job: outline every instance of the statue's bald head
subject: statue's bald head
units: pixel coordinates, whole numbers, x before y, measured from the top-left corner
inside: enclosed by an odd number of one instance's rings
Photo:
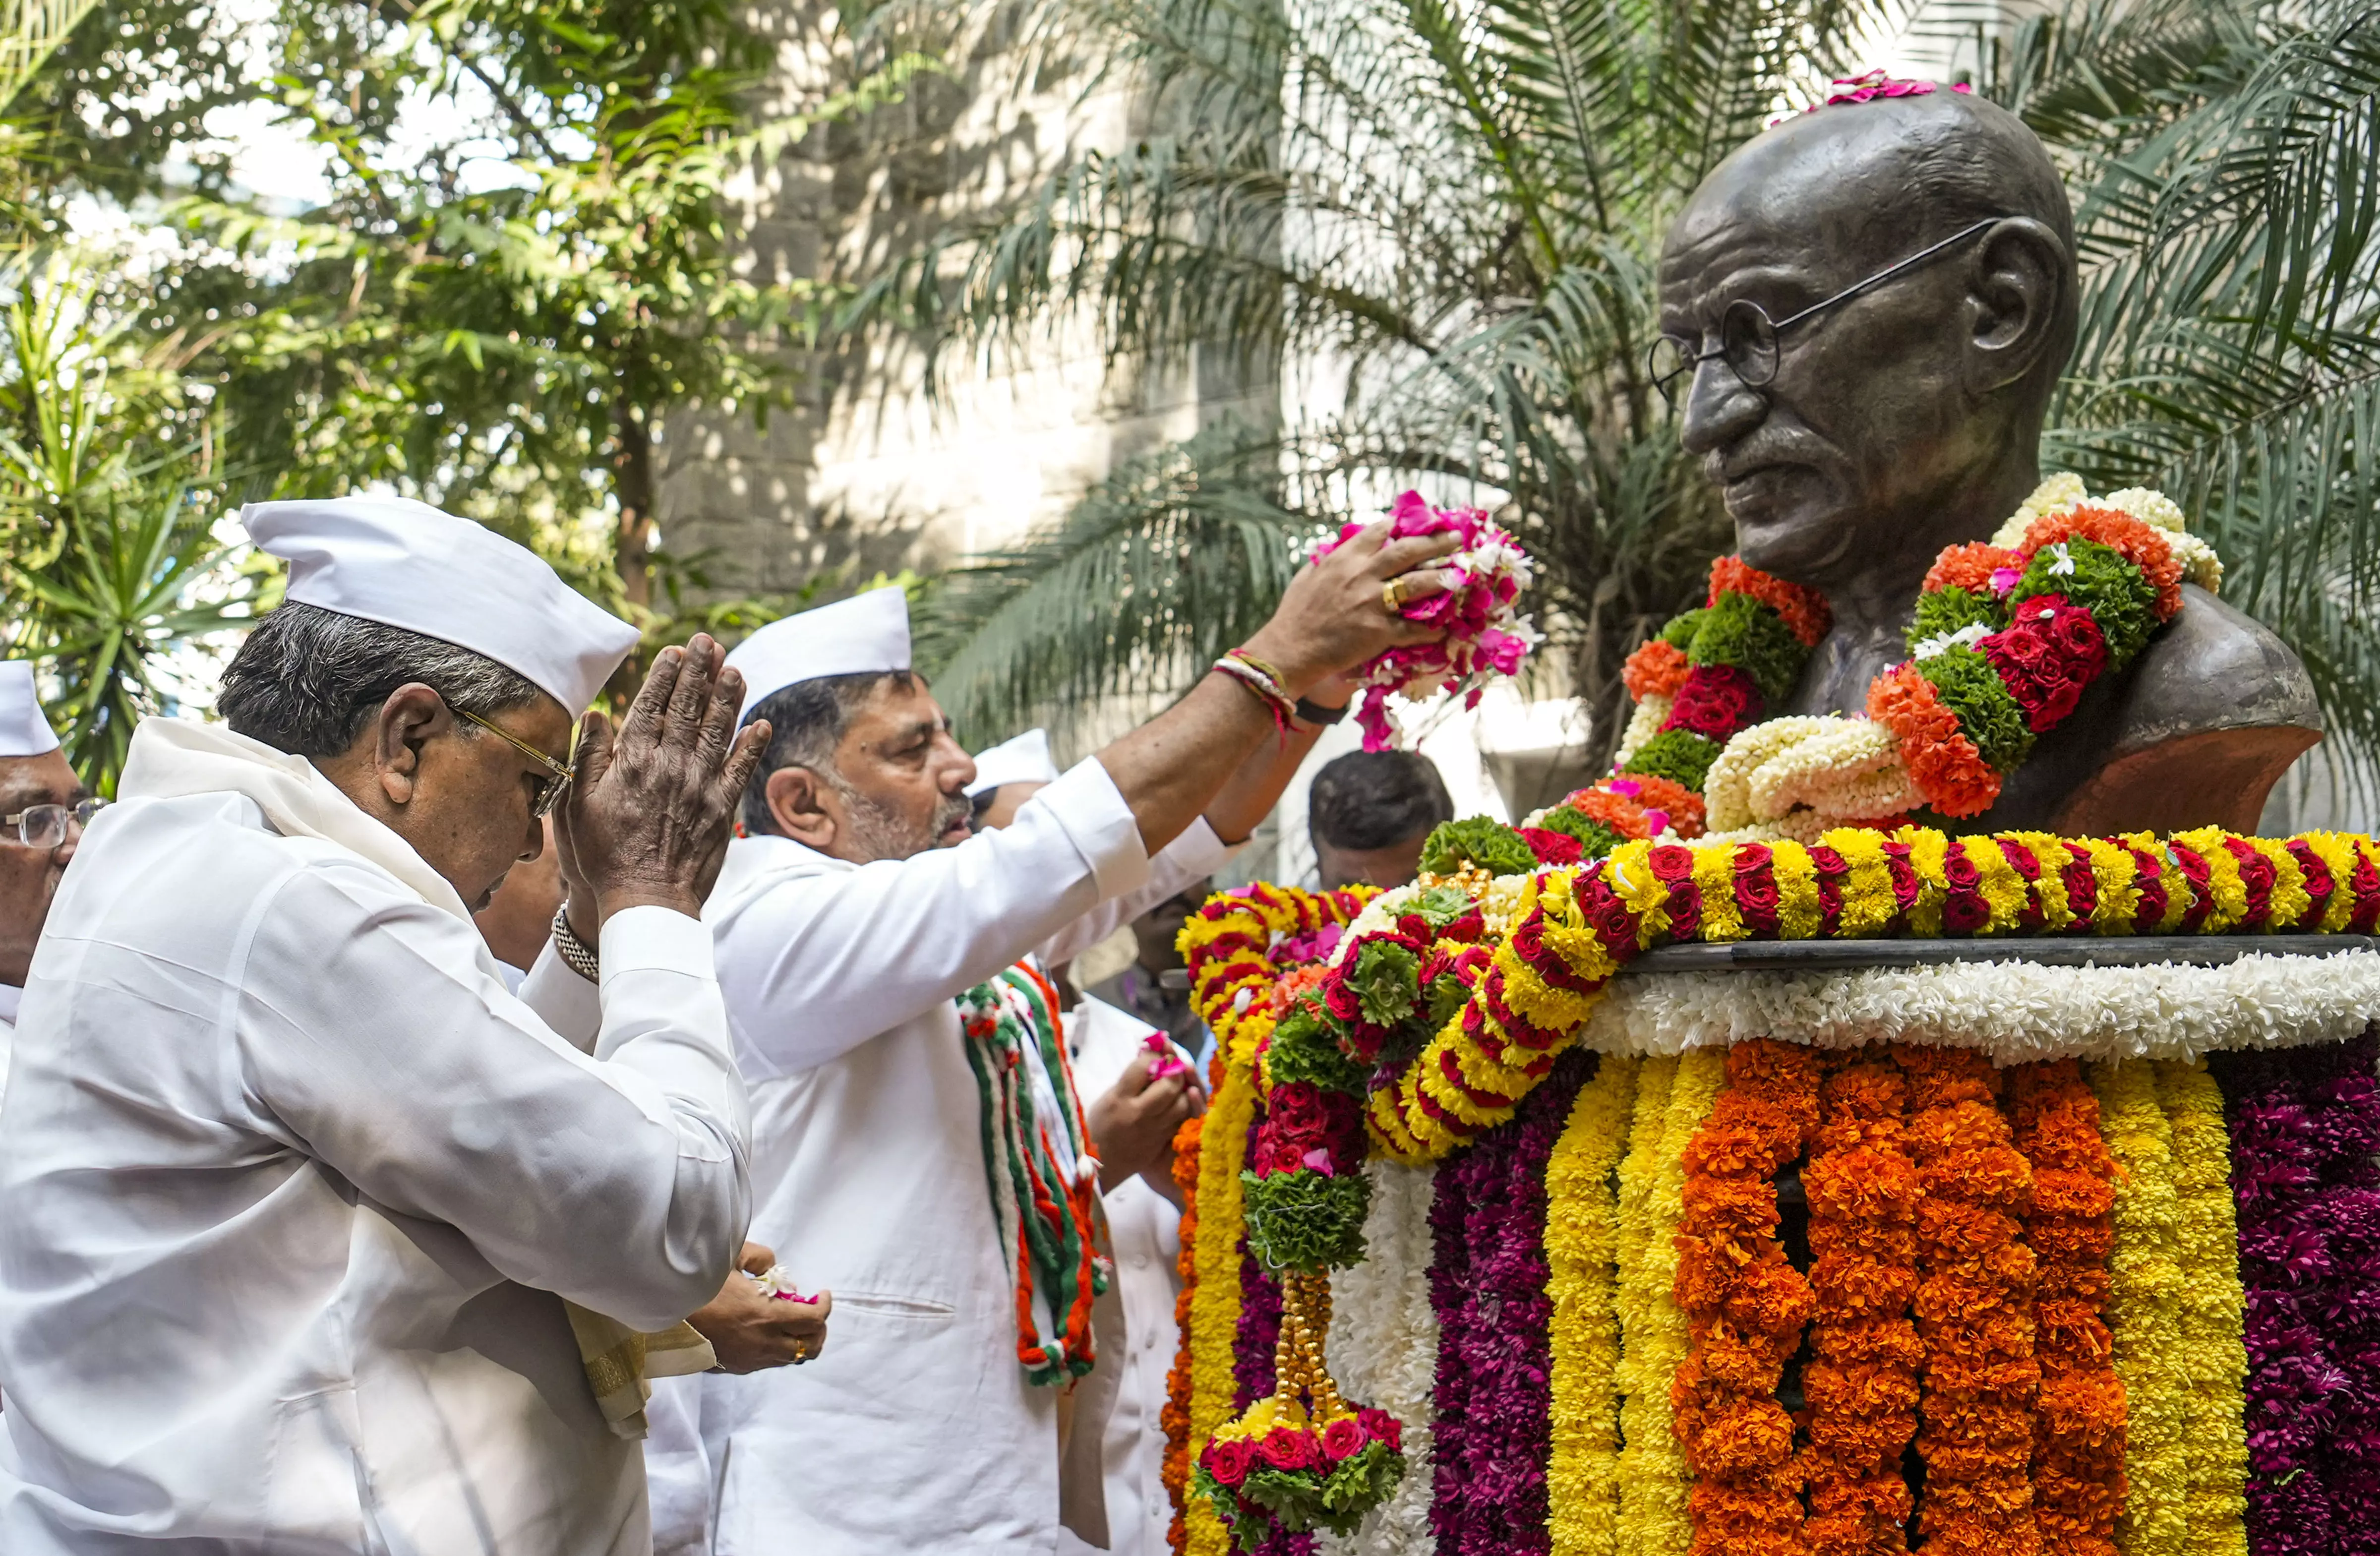
[[[1937,487],[1976,479],[1978,465],[2036,448],[2040,419],[2074,341],[2078,298],[2071,210],[2046,148],[2014,115],[1963,92],[1935,92],[1836,105],[1791,119],[1747,143],[1706,178],[1668,236],[1661,268],[1663,333],[1716,347],[1724,308],[1748,298],[1780,321],[1971,227],[1991,225],[1929,261],[1783,333],[1775,383],[1749,391],[1717,360],[1703,366],[1686,400],[1686,440],[1724,488],[1750,560],[1819,584],[1840,575]]]

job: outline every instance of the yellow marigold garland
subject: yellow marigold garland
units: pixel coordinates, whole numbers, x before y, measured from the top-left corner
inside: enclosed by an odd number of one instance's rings
[[[1684,1148],[1710,1112],[1726,1075],[1724,1052],[1695,1049],[1675,1061],[1657,1147],[1648,1161],[1623,1172],[1623,1184],[1633,1171],[1645,1183],[1643,1237],[1633,1270],[1622,1268],[1620,1309],[1623,1355],[1628,1360],[1633,1390],[1623,1415],[1619,1549],[1630,1556],[1682,1556],[1693,1538],[1687,1505],[1694,1480],[1682,1448],[1670,1429],[1670,1384],[1691,1344],[1686,1322],[1673,1297],[1679,1257],[1675,1241],[1683,1216]],[[1632,1132],[1632,1163],[1646,1136]]]
[[[2172,1258],[2187,1275],[2178,1297],[2176,1355],[2183,1391],[2182,1411],[2191,1427],[2184,1436],[2187,1537],[2182,1549],[2195,1556],[2244,1556],[2246,1451],[2242,1420],[2246,1358],[2242,1336],[2244,1300],[2238,1267],[2236,1213],[2230,1181],[2229,1146],[2220,1090],[2204,1063],[2168,1062],[2153,1064],[2156,1095],[2169,1124],[2174,1198]]]
[[[1616,1285],[1619,1209],[1611,1180],[1631,1135],[1641,1065],[1638,1060],[1606,1055],[1578,1096],[1545,1172],[1548,1211],[1545,1244],[1551,1304],[1548,1512],[1551,1556],[1617,1556],[1619,1547],[1619,1325]]]
[[[1195,1463],[1217,1428],[1234,1416],[1236,1406],[1233,1354],[1241,1307],[1240,1236],[1243,1215],[1242,1165],[1256,1102],[1251,1056],[1225,1052],[1223,1078],[1209,1102],[1201,1132],[1197,1200],[1200,1211],[1195,1236],[1196,1282],[1190,1319],[1192,1388],[1188,1456]],[[1190,1556],[1227,1556],[1232,1547],[1228,1531],[1205,1498],[1185,1500],[1185,1549]]]
[[[2124,1382],[2128,1405],[2126,1470],[2131,1491],[2117,1531],[2118,1546],[2130,1556],[2179,1556],[2186,1548],[2188,1477],[2184,1441],[2192,1427],[2179,1355],[2178,1296],[2192,1273],[2177,1256],[2177,1210],[2172,1174],[2171,1127],[2157,1097],[2153,1072],[2145,1063],[2092,1064],[2084,1069],[2099,1103],[2104,1141],[2122,1169],[2115,1202],[2115,1243],[2109,1261],[2111,1293],[2107,1310],[2114,1343],[2114,1366]]]

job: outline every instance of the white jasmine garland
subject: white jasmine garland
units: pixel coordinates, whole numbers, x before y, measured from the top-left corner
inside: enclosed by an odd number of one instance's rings
[[[2019,508],[1992,536],[1990,543],[2002,549],[2014,549],[2021,543],[2033,522],[2046,516],[2069,510],[2089,500],[2087,488],[2081,477],[2069,472],[2057,472],[2045,479]]]
[[[1708,825],[1713,833],[1732,835],[1758,824],[1778,823],[1791,830],[1775,835],[1814,838],[1839,822],[1893,815],[1923,802],[1922,793],[1902,766],[1897,741],[1888,729],[1865,719],[1826,715],[1784,717],[1749,727],[1731,738],[1708,772],[1705,787]]]
[[[1614,770],[1623,770],[1646,742],[1658,734],[1672,710],[1674,699],[1652,694],[1636,704],[1614,756]]]
[[[2261,953],[2219,966],[2053,966],[2018,962],[1787,974],[1758,972],[1645,974],[1614,979],[1582,1033],[1582,1045],[1607,1053],[1669,1054],[1766,1037],[1836,1050],[1885,1041],[1976,1049],[2000,1065],[2058,1058],[2192,1060],[2209,1052],[2301,1046],[2351,1039],[2380,1011],[2380,953],[2353,951],[2323,957]]]
[[[1428,1292],[1434,1241],[1428,1220],[1436,1167],[1410,1168],[1375,1158],[1364,1169],[1373,1183],[1366,1227],[1366,1258],[1353,1268],[1332,1273],[1332,1318],[1326,1340],[1326,1362],[1344,1398],[1386,1411],[1402,1422],[1403,1477],[1390,1499],[1366,1515],[1356,1535],[1343,1538],[1318,1530],[1315,1549],[1330,1556],[1433,1556],[1437,1545],[1427,1518],[1434,1492],[1430,1435],[1439,1330]]]

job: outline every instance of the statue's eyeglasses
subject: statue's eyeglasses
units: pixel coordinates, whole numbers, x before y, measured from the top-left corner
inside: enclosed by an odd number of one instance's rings
[[[70,806],[55,804],[35,805],[15,813],[0,816],[0,825],[14,830],[17,841],[26,846],[42,851],[55,850],[67,841],[71,828],[86,828],[99,810],[109,805],[106,799],[91,798]]]
[[[1757,389],[1772,383],[1779,369],[1781,334],[1910,272],[1994,226],[2005,217],[1990,217],[1974,224],[1780,321],[1773,321],[1757,302],[1742,298],[1730,303],[1720,315],[1718,346],[1708,349],[1667,334],[1657,339],[1647,352],[1647,373],[1666,402],[1675,408],[1677,381],[1689,377],[1703,362],[1721,358],[1744,387]]]
[[[568,764],[543,752],[508,733],[483,717],[461,709],[455,709],[458,716],[495,735],[545,770],[548,774],[532,798],[531,812],[533,818],[541,820],[553,808],[571,782],[572,769]]]

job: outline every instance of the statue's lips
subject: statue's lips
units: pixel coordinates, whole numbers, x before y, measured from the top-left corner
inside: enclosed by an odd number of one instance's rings
[[[1769,517],[1767,511],[1786,495],[1786,489],[1799,476],[1806,473],[1806,467],[1779,462],[1758,465],[1726,472],[1721,492],[1730,514],[1739,518]]]

